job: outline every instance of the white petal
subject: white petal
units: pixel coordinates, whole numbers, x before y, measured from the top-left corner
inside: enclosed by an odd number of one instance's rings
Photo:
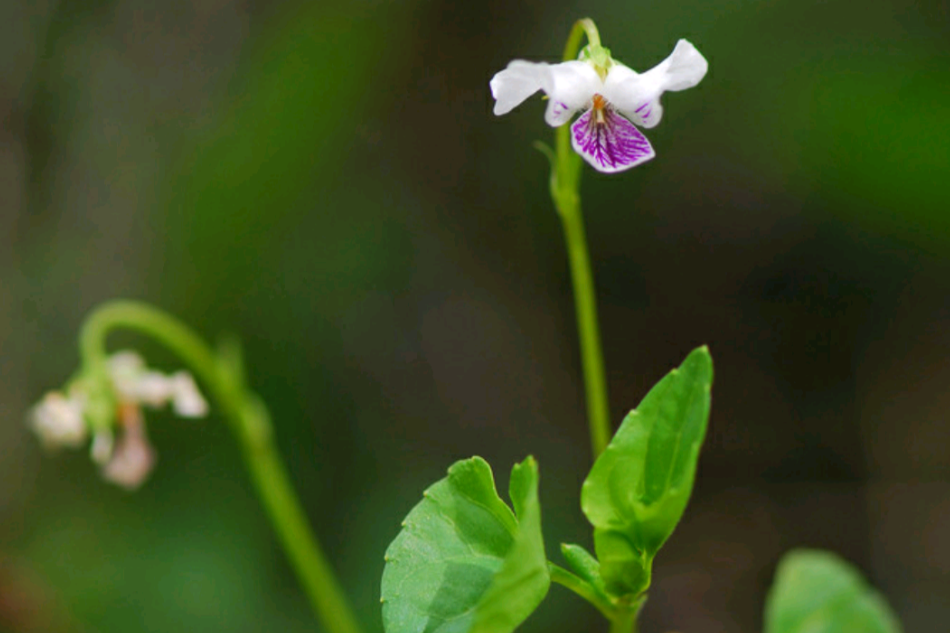
[[[109,357],[108,363],[110,371],[115,373],[122,374],[136,373],[144,368],[145,364],[143,360],[139,354],[130,350],[124,350],[115,353]]]
[[[135,351],[122,351],[111,356],[109,360],[109,370],[115,390],[119,399],[124,402],[147,405],[154,408],[164,406],[173,396],[171,379],[162,373],[148,368],[143,360]]]
[[[659,100],[664,91],[678,91],[693,87],[704,77],[708,69],[708,63],[690,42],[681,38],[669,57],[649,71],[639,74],[620,64],[611,67],[605,82],[603,95],[607,101],[641,127],[651,128],[658,124],[662,116],[662,107]]]
[[[548,64],[542,63],[535,63],[519,60],[510,62],[506,69],[496,74],[489,83],[492,94],[496,101],[493,111],[495,115],[505,115],[543,87],[549,74]]]
[[[141,374],[130,386],[132,391],[130,401],[140,403],[156,408],[163,406],[167,401],[173,397],[173,385],[170,378],[159,372],[150,370]]]
[[[157,459],[156,454],[148,439],[141,413],[136,407],[129,407],[124,410],[122,416],[123,433],[117,443],[107,464],[103,467],[102,472],[104,478],[128,490],[133,490],[139,487],[145,480],[153,468]]]
[[[603,92],[603,96],[611,105],[638,125],[649,128],[655,126],[662,116],[663,110],[653,86],[646,74],[642,75],[625,66],[616,63],[611,68],[606,79]]]
[[[67,447],[74,448],[82,444],[88,436],[88,428],[83,416],[84,404],[81,400],[71,397],[67,397],[58,392],[52,392],[44,396],[43,400],[33,408],[30,418],[30,426],[47,448]]]
[[[183,371],[175,374],[170,377],[173,407],[178,416],[185,417],[198,418],[207,415],[209,406],[200,393],[194,380],[189,373]]]
[[[576,111],[587,107],[594,95],[602,89],[602,83],[598,74],[588,63],[581,61],[570,61],[555,65],[549,66],[549,76],[542,88],[549,98],[549,102],[545,115],[546,122],[553,127],[557,127],[568,122]]]
[[[665,91],[681,91],[695,86],[703,79],[708,69],[708,62],[690,42],[684,39],[680,39],[670,56],[655,68],[643,74],[647,75],[665,65],[664,72]]]

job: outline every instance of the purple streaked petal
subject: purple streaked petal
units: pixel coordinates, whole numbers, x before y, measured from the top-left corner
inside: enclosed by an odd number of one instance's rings
[[[554,99],[551,99],[549,103],[548,109],[550,112],[549,117],[553,120],[565,119],[569,120],[573,113],[573,112],[565,102]]]
[[[648,102],[640,106],[630,117],[636,124],[649,129],[655,127],[659,122],[662,116],[663,109],[658,99]]]
[[[606,173],[613,173],[629,169],[654,157],[654,150],[644,135],[630,121],[606,107],[603,111],[603,122],[596,122],[594,109],[589,110],[579,117],[571,127],[573,147],[586,161],[599,171]]]
[[[695,86],[706,75],[708,63],[692,44],[685,40],[680,40],[669,57],[649,71],[639,74],[620,64],[615,64],[609,71],[600,94],[617,110],[637,125],[646,128],[654,127],[662,120],[663,109],[660,103],[661,96],[667,91],[679,91]]]

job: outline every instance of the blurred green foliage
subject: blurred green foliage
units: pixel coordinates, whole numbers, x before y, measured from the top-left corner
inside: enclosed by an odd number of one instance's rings
[[[778,565],[775,583],[769,594],[765,617],[765,632],[770,633],[799,633],[807,631],[818,633],[843,633],[860,631],[864,633],[898,633],[902,629],[883,597],[867,585],[859,572],[834,554],[816,550],[795,550],[786,555]]]

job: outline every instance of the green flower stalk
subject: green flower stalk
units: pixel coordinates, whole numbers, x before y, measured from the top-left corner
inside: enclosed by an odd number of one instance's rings
[[[639,74],[612,58],[610,50],[602,46],[597,28],[591,19],[583,19],[575,23],[565,47],[562,64],[550,64],[514,60],[491,80],[490,86],[495,100],[494,114],[503,115],[540,90],[549,97],[544,120],[556,130],[554,152],[542,145],[551,162],[550,193],[562,222],[572,277],[592,447],[595,458],[606,448],[611,435],[610,413],[594,285],[581,208],[580,189],[581,158],[601,173],[615,173],[629,169],[653,158],[655,153],[649,141],[636,127],[652,128],[660,122],[663,110],[659,99],[665,91],[679,91],[696,85],[707,73],[708,63],[690,42],[681,39],[669,57],[651,70]],[[575,113],[584,110],[571,126],[566,126]],[[581,49],[581,39],[586,35],[589,44]]]

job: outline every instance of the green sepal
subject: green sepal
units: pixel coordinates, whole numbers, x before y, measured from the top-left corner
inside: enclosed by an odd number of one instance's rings
[[[649,588],[653,558],[681,519],[692,490],[701,445],[705,436],[709,413],[713,363],[706,347],[693,350],[678,369],[672,371],[651,389],[638,407],[627,416],[603,454],[597,459],[582,488],[581,508],[594,528],[595,551],[600,562],[600,569],[607,591],[615,596],[638,595]]]
[[[858,570],[835,554],[816,550],[795,550],[786,554],[778,565],[775,582],[767,597],[765,611],[765,633],[901,633],[900,623],[882,596],[866,583]]]
[[[474,457],[454,463],[448,472],[448,476],[432,485],[405,519],[402,530],[387,550],[382,582],[383,622],[386,633],[510,633],[536,609],[548,591],[550,579],[541,531],[537,463],[530,457],[512,469],[509,493],[518,516],[498,497],[490,467],[482,458]]]
[[[579,60],[586,61],[594,66],[599,71],[600,69],[607,70],[612,66],[614,62],[611,55],[611,51],[607,48],[601,45],[595,45],[589,44],[582,49],[579,55]]]

